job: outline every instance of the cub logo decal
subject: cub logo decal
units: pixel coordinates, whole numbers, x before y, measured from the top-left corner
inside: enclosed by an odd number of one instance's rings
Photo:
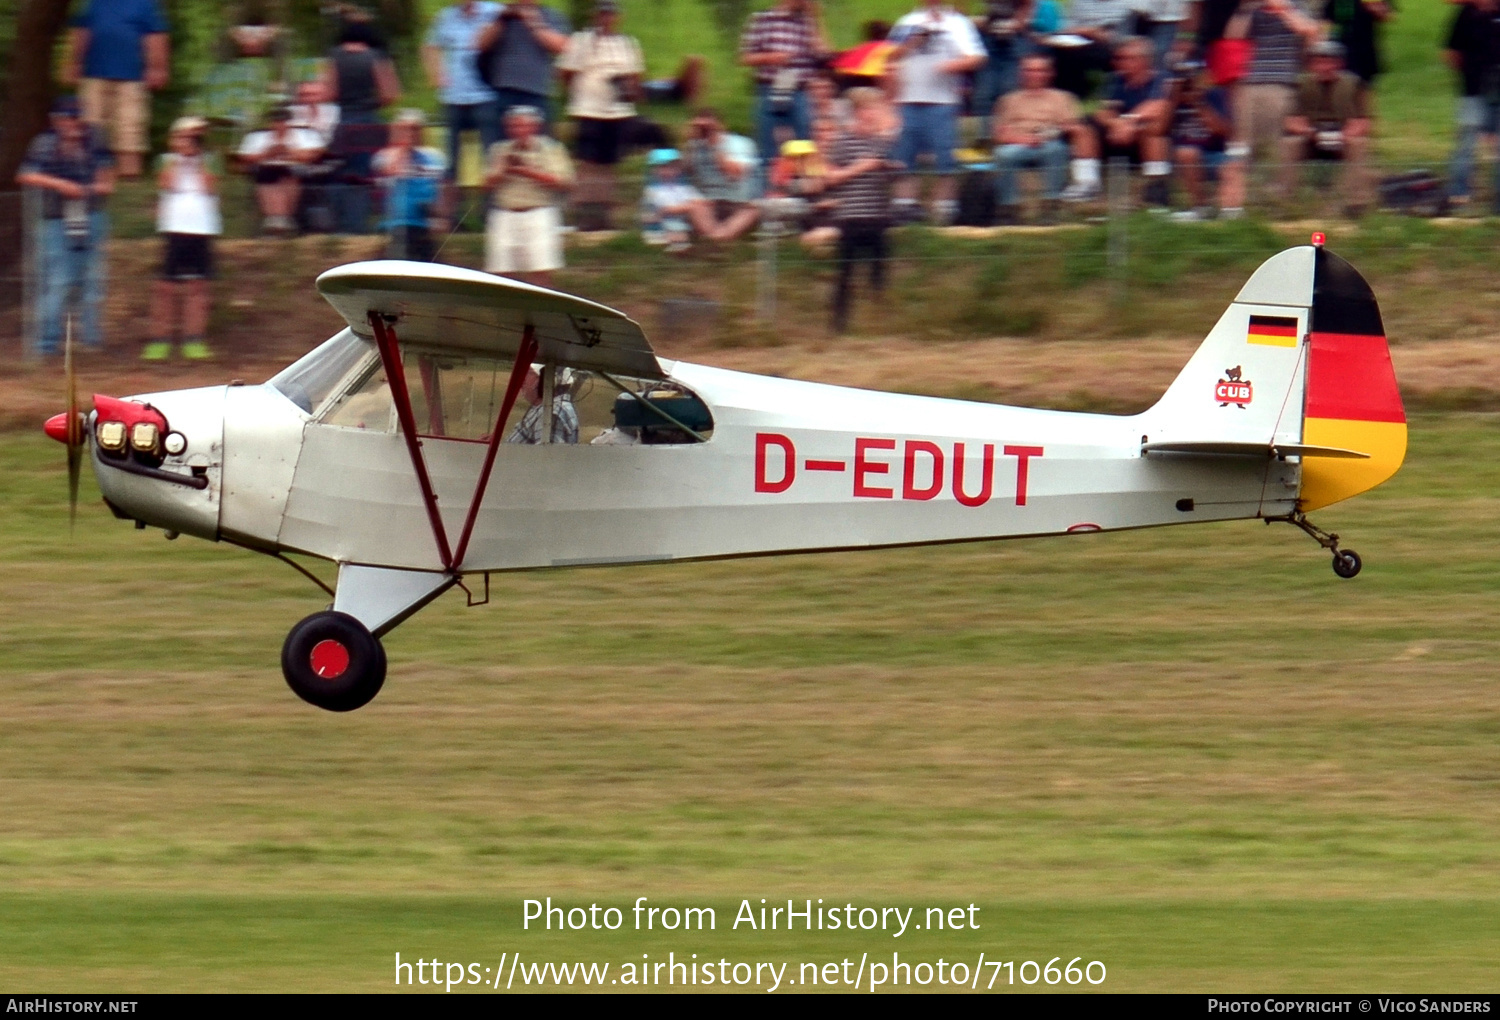
[[[1223,377],[1218,380],[1215,386],[1214,395],[1222,408],[1234,404],[1243,409],[1247,407],[1253,398],[1253,388],[1250,381],[1242,379],[1242,366],[1236,366],[1225,370]]]

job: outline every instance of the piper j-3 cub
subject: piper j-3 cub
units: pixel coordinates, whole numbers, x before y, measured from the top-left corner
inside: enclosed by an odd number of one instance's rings
[[[1347,262],[1316,244],[1281,251],[1258,268],[1159,402],[1135,416],[1059,412],[871,391],[765,377],[657,358],[636,321],[589,300],[460,268],[389,260],[348,265],[325,272],[316,283],[348,327],[264,384],[176,390],[123,399],[95,396],[92,414],[64,413],[47,422],[48,434],[69,443],[74,468],[86,448],[108,507],[122,519],[276,555],[305,554],[338,564],[332,606],[295,624],[283,646],[282,667],[291,689],[313,705],[340,712],[361,707],[380,691],[387,669],[380,637],[454,585],[487,595],[490,572],[1055,535],[1250,518],[1295,524],[1331,551],[1337,575],[1357,575],[1361,559],[1304,514],[1370,489],[1397,472],[1407,446],[1405,418],[1376,302],[1367,283]]]

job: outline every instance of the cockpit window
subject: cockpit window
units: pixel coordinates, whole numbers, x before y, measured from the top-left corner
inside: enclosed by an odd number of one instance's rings
[[[672,445],[707,441],[714,423],[705,402],[679,384],[670,381],[646,380],[538,363],[527,374],[505,427],[504,442],[517,444]],[[402,355],[417,433],[423,437],[487,443],[502,404],[513,366],[510,360],[409,347]],[[399,427],[387,377],[379,361],[371,358],[348,373],[318,417],[326,425],[394,433]],[[546,410],[546,393],[551,392],[551,415]]]
[[[269,383],[305,412],[312,415],[320,410],[329,397],[341,389],[340,385],[366,360],[375,358],[373,343],[359,337],[350,330],[345,329],[273,377]]]

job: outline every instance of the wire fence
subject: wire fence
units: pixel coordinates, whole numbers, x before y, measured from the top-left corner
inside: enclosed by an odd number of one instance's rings
[[[1141,268],[1165,257],[1228,256],[1251,251],[1219,234],[1212,222],[1235,215],[1220,196],[1235,183],[1209,174],[1195,195],[1179,174],[1164,195],[1125,160],[1108,162],[1099,195],[1083,202],[1057,204],[1044,195],[1040,172],[1024,174],[1017,224],[998,224],[995,168],[973,164],[962,173],[955,226],[938,229],[943,243],[899,244],[889,260],[893,268],[985,263],[1010,236],[1025,237],[1032,251],[1051,244],[1088,266],[1089,278],[1106,277],[1113,300],[1124,301]],[[12,306],[23,359],[35,361],[51,351],[57,331],[54,317],[98,299],[103,276],[91,277],[79,262],[104,262],[110,245],[154,237],[155,195],[147,183],[120,188],[101,215],[102,225],[61,257],[71,261],[68,273],[61,270],[55,222],[49,224],[41,195],[33,191],[0,193],[0,225],[15,225],[12,238],[0,237],[0,307]],[[1500,196],[1484,189],[1464,207],[1455,204],[1441,175],[1412,164],[1314,162],[1291,165],[1252,163],[1242,181],[1243,203],[1256,222],[1347,225],[1349,213],[1447,217],[1458,211],[1478,220]],[[701,241],[685,257],[701,280],[738,271],[754,261],[752,316],[774,328],[787,305],[787,295],[807,286],[809,270],[828,268],[834,257],[829,231],[808,232],[808,214],[817,204],[763,203],[761,223],[733,257],[698,258],[710,245]],[[379,242],[380,190],[342,183],[306,189],[299,203],[296,226],[304,234],[367,234],[389,258],[410,255],[405,232]],[[597,247],[611,269],[653,272],[680,264],[637,242],[636,199],[644,179],[626,174],[616,184],[615,231],[586,232],[570,226],[573,248]],[[440,262],[476,263],[488,203],[482,192],[457,192],[432,232],[431,247]],[[226,241],[255,238],[272,245],[286,242],[263,232],[253,189],[243,177],[229,177],[221,193]],[[662,295],[662,322],[703,318],[713,301],[691,293]],[[136,258],[113,286],[138,288],[155,274],[155,258]],[[1483,166],[1476,179],[1485,183],[1495,175]]]

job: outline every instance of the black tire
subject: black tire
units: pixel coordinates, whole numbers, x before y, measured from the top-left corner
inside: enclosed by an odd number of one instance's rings
[[[362,707],[375,697],[383,685],[387,667],[385,652],[380,642],[360,621],[344,613],[325,611],[308,616],[291,629],[283,645],[282,666],[287,683],[299,697],[311,704],[329,711],[346,712]]]
[[[1333,557],[1332,568],[1339,577],[1347,579],[1355,577],[1360,571],[1362,567],[1362,561],[1358,554],[1350,550],[1341,550]]]

